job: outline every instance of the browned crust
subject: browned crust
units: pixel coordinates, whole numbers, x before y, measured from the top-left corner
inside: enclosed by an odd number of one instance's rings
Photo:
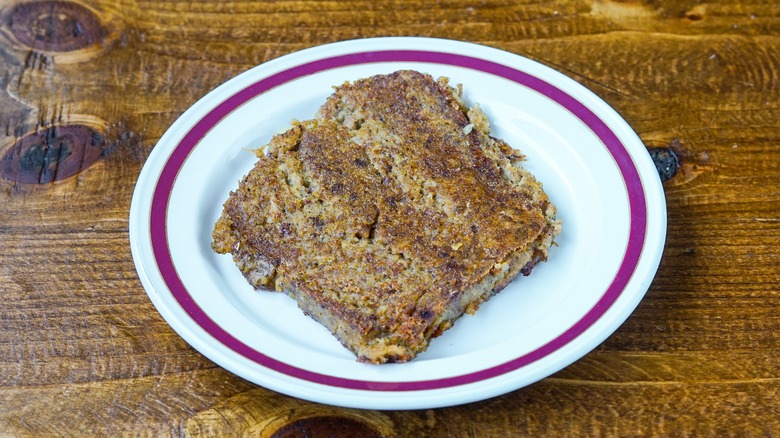
[[[321,108],[316,119],[298,123],[273,139],[252,170],[226,202],[213,233],[213,248],[220,253],[231,253],[244,276],[256,287],[285,291],[309,314],[330,329],[361,361],[378,363],[409,361],[465,312],[471,312],[515,277],[546,258],[547,250],[559,228],[554,209],[536,180],[518,165],[522,156],[502,141],[489,137],[489,126],[480,111],[465,108],[458,92],[444,80],[434,81],[430,76],[410,71],[402,71],[341,85]]]

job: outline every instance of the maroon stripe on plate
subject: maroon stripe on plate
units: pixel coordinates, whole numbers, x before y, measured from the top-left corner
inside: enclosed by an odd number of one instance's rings
[[[646,202],[641,180],[628,151],[609,126],[585,105],[559,88],[525,72],[495,62],[463,55],[428,51],[406,50],[389,50],[354,53],[316,60],[290,68],[257,81],[227,97],[194,124],[171,153],[159,177],[153,194],[150,216],[150,235],[153,253],[161,275],[172,295],[195,323],[229,349],[265,367],[292,377],[319,384],[350,389],[377,391],[413,391],[439,389],[474,383],[513,371],[539,360],[562,348],[594,324],[620,296],[636,268],[645,241],[646,223]],[[244,344],[214,322],[195,302],[176,271],[169,248],[166,230],[167,208],[176,177],[190,153],[210,130],[226,116],[243,104],[275,87],[308,75],[340,67],[379,62],[419,62],[462,67],[495,75],[532,89],[556,102],[576,116],[597,135],[614,159],[624,180],[628,195],[630,214],[629,239],[623,259],[614,278],[599,300],[585,315],[562,334],[541,347],[507,362],[471,373],[446,378],[416,381],[394,382],[371,381],[343,378],[305,370],[274,359]]]

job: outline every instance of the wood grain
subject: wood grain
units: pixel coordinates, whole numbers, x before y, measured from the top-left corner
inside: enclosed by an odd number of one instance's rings
[[[768,0],[709,2],[681,0],[437,1],[107,1],[37,2],[0,0],[0,158],[25,139],[58,127],[85,126],[99,135],[100,157],[67,176],[29,183],[16,176],[0,177],[0,436],[182,435],[187,436],[288,436],[321,434],[399,436],[780,436],[780,127],[780,3]],[[441,37],[475,42],[521,54],[567,74],[601,96],[628,121],[648,148],[671,148],[680,159],[680,168],[664,185],[668,207],[668,236],[661,267],[645,299],[615,334],[581,360],[541,382],[494,399],[445,409],[413,411],[368,411],[330,407],[291,398],[251,384],[219,368],[187,345],[158,315],[137,279],[128,244],[128,211],[135,181],[150,150],[174,119],[207,91],[254,65],[306,47],[353,38],[396,35]],[[56,167],[57,159],[40,155],[28,155],[29,163]]]

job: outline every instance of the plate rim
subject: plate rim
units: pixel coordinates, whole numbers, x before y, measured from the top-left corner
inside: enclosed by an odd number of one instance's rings
[[[148,216],[150,233],[149,238],[155,259],[153,263],[156,270],[153,274],[159,274],[164,277],[171,274],[162,272],[170,269],[181,284],[172,261],[169,266],[161,266],[160,261],[171,257],[168,249],[165,220],[170,194],[175,184],[176,173],[183,166],[190,151],[197,147],[199,140],[206,133],[196,129],[206,116],[188,124],[187,116],[197,113],[196,109],[205,105],[211,108],[206,114],[211,114],[217,109],[209,102],[223,89],[229,84],[233,84],[265,70],[273,73],[264,75],[239,91],[219,100],[221,105],[230,100],[230,105],[221,109],[229,111],[225,113],[220,112],[213,117],[217,119],[216,124],[232,111],[229,106],[239,104],[242,99],[250,99],[266,91],[258,91],[257,84],[269,78],[284,79],[283,73],[294,76],[280,83],[272,81],[265,84],[269,89],[282,83],[321,71],[322,68],[335,68],[350,65],[366,63],[366,59],[372,58],[367,62],[423,62],[470,68],[478,64],[484,67],[488,64],[497,71],[511,76],[519,73],[526,80],[537,81],[537,86],[542,87],[549,86],[548,91],[558,96],[552,100],[560,103],[558,99],[571,99],[570,105],[580,106],[596,119],[600,132],[593,132],[605,146],[609,148],[602,136],[612,136],[609,141],[615,141],[626,151],[622,162],[616,159],[618,167],[622,165],[637,173],[631,176],[637,179],[642,198],[637,200],[637,193],[632,200],[632,191],[628,189],[631,222],[629,243],[634,242],[640,232],[642,236],[639,246],[627,249],[620,264],[620,270],[611,283],[608,291],[603,294],[596,306],[592,309],[570,329],[563,334],[571,339],[564,339],[560,337],[562,344],[552,349],[552,353],[567,345],[573,340],[582,335],[597,321],[605,316],[610,308],[625,291],[625,287],[636,273],[641,260],[648,260],[645,269],[650,278],[643,281],[639,286],[639,290],[634,292],[634,299],[623,312],[612,319],[611,327],[602,330],[598,340],[583,352],[574,353],[575,358],[544,374],[549,375],[577,360],[609,336],[630,315],[645,293],[657,269],[664,244],[663,239],[657,244],[650,247],[646,244],[650,226],[655,226],[655,232],[665,239],[665,204],[659,178],[648,178],[647,171],[648,156],[644,163],[637,163],[643,160],[632,155],[631,145],[625,145],[613,130],[620,130],[623,136],[628,134],[635,147],[637,142],[644,149],[644,145],[635,133],[621,117],[605,102],[585,87],[564,75],[542,64],[516,54],[481,45],[459,41],[414,37],[387,37],[345,41],[318,46],[289,54],[255,67],[229,80],[199,100],[181,115],[158,141],[157,145],[166,145],[169,137],[175,137],[175,131],[187,128],[187,132],[181,136],[171,150],[155,147],[147,161],[152,162],[151,158],[157,153],[166,159],[154,184],[154,193],[150,202]],[[550,351],[539,351],[551,343],[512,361],[492,367],[470,375],[480,375],[474,380],[457,376],[440,379],[435,383],[437,379],[418,382],[378,382],[347,379],[319,374],[297,368],[291,370],[288,364],[281,363],[270,357],[257,352],[266,357],[260,362],[252,359],[253,353],[239,346],[237,350],[218,339],[222,345],[268,369],[296,378],[306,380],[316,385],[324,385],[350,391],[365,392],[400,393],[410,392],[419,395],[426,392],[433,392],[472,385],[515,371],[537,360],[530,353],[539,354],[543,357],[550,355]],[[144,184],[137,184],[131,205],[130,224],[131,247],[137,270],[148,295],[168,323],[191,345],[195,347],[191,338],[192,334],[185,334],[180,326],[177,330],[176,312],[166,308],[164,303],[155,295],[159,293],[154,286],[147,271],[147,261],[143,260],[140,247],[144,245],[143,236],[139,234],[141,227],[133,226],[146,217],[142,191]],[[553,76],[556,82],[563,81],[567,86],[576,88],[578,93],[585,93],[594,102],[601,105],[597,113],[609,116],[611,122],[623,126],[613,126],[603,120],[593,109],[578,100],[562,89],[546,80],[521,71],[519,67],[507,65],[492,59],[489,55],[499,56],[515,60],[520,64],[534,64],[536,68]],[[197,314],[197,303],[171,289],[167,280],[163,279],[168,288],[167,292],[173,294],[175,299],[190,318],[209,335],[214,336],[213,330],[222,330],[205,313]],[[209,354],[204,353],[202,348],[195,348],[225,368],[254,382],[278,391],[290,394],[283,385],[275,388],[266,381],[261,383],[254,379],[227,367]],[[191,144],[192,148],[184,153],[179,148],[189,135],[198,140]],[[617,280],[618,275],[623,284],[615,289],[606,304],[602,302]],[[391,403],[374,403],[373,408],[407,408]],[[356,407],[366,407],[365,401],[347,400],[344,405]],[[632,258],[630,272],[624,272],[626,254],[630,252]],[[639,229],[634,228],[634,206],[641,210],[635,213],[641,216]],[[152,172],[145,164],[138,181],[142,183],[148,180],[149,174],[144,174],[144,170]],[[483,395],[447,404],[455,404],[487,398]],[[161,198],[157,196],[160,189],[169,186],[167,197]],[[177,169],[173,175],[163,174],[170,164]],[[456,50],[468,49],[469,55],[451,53]],[[296,62],[307,57],[316,59],[302,64]],[[333,400],[318,398],[313,400],[333,404]],[[365,48],[372,45],[379,47],[397,47],[394,49]],[[585,327],[575,333],[571,330],[579,324]],[[291,394],[303,398],[313,399],[305,394]],[[625,175],[621,167],[620,174],[626,184]],[[640,171],[639,164],[644,164],[644,174]],[[526,385],[521,385],[517,387],[507,388],[507,392]],[[332,55],[317,58],[318,54],[328,54]],[[463,65],[452,64],[454,61],[465,63]],[[650,220],[650,214],[654,212],[654,221]],[[583,122],[593,130],[591,123]],[[519,85],[529,85],[513,80]],[[648,193],[655,198],[648,200]],[[583,120],[580,115],[574,114],[578,119]],[[568,106],[562,105],[567,110],[572,112]],[[610,155],[614,157],[614,153],[610,149]],[[233,338],[236,343],[241,344],[237,339]],[[182,284],[185,294],[187,289]],[[539,92],[538,88],[530,87]],[[162,227],[159,221],[162,217]],[[635,205],[636,200],[641,202]]]

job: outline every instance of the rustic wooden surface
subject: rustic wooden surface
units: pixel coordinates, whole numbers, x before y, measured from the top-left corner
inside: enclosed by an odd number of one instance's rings
[[[116,434],[210,436],[507,436],[780,436],[780,59],[780,3],[774,1],[615,0],[353,1],[57,1],[0,1],[0,436],[112,436]],[[490,400],[446,409],[382,412],[329,407],[284,396],[237,378],[195,352],[166,325],[147,297],[137,277],[128,244],[128,211],[134,184],[146,157],[166,128],[193,102],[223,81],[255,65],[302,48],[352,38],[401,35],[443,37],[486,44],[533,58],[570,76],[596,92],[626,118],[650,150],[676,152],[681,166],[664,184],[668,203],[668,240],[659,272],[640,307],[616,333],[585,358],[537,384]]]

